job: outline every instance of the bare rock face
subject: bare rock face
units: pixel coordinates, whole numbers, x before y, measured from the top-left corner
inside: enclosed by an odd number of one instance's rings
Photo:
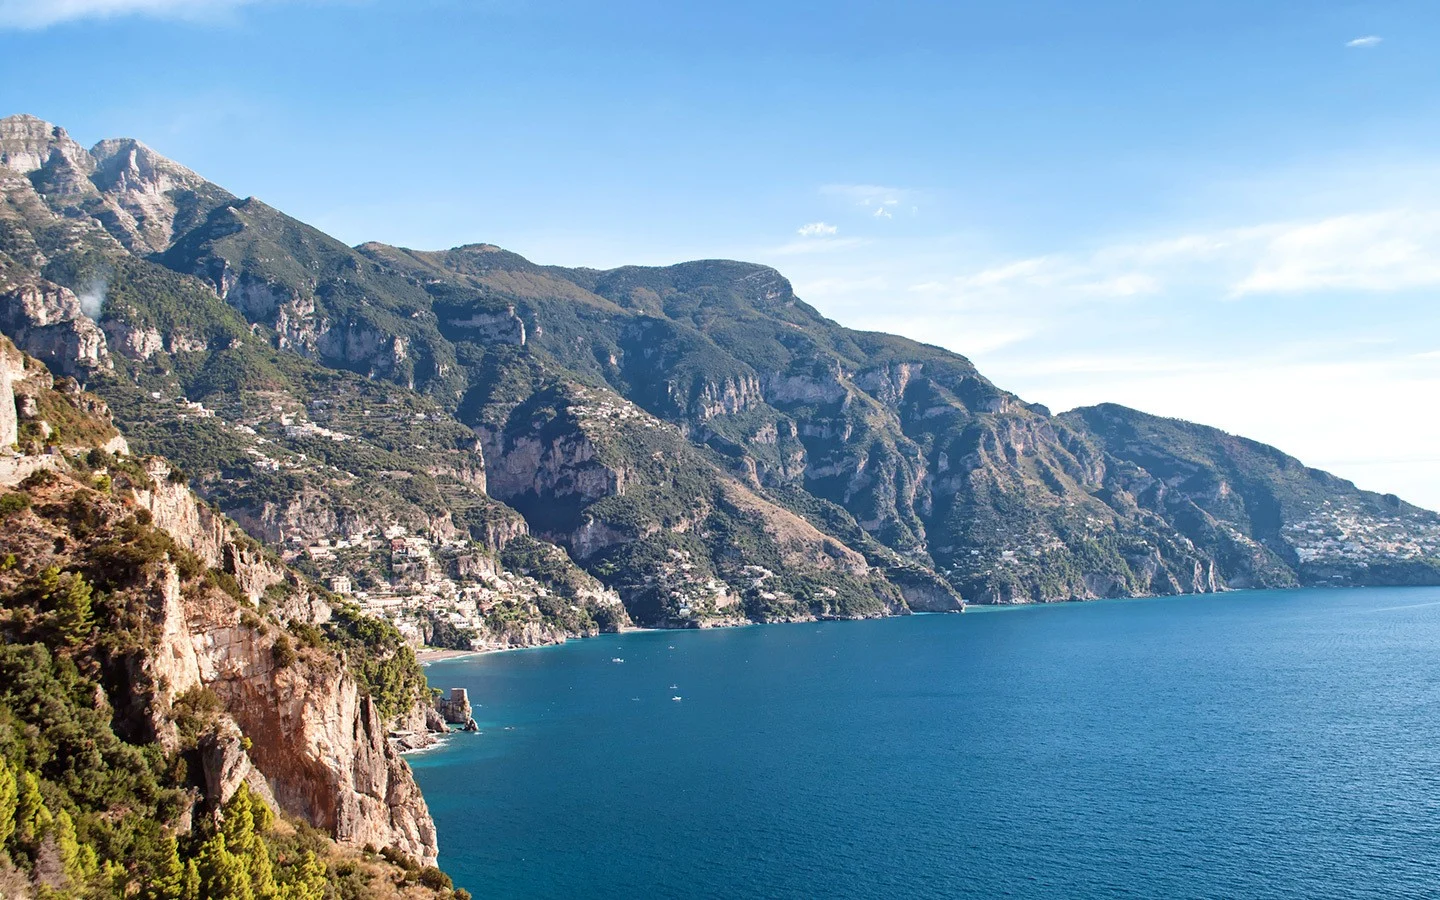
[[[157,252],[166,249],[174,235],[174,225],[178,210],[174,192],[206,187],[206,182],[193,172],[156,153],[144,144],[132,139],[110,139],[99,142],[89,153],[94,165],[92,181],[133,225],[119,236],[132,250]]]
[[[215,731],[201,739],[199,748],[202,773],[206,787],[205,796],[223,804],[218,798],[230,799],[243,782],[273,809],[281,808],[263,774],[255,766],[244,746],[244,737],[239,727],[230,717],[226,716]]]
[[[60,161],[93,170],[93,162],[87,167],[83,161],[89,156],[82,147],[67,135],[64,129],[29,115],[15,115],[0,120],[0,165],[21,174],[28,174]]]
[[[524,346],[528,340],[524,323],[517,314],[514,306],[509,306],[503,311],[474,313],[468,316],[451,319],[447,324],[450,328],[466,332],[468,337],[473,336],[479,343]]]
[[[14,383],[24,377],[24,365],[23,358],[16,348],[7,340],[0,338],[0,452],[11,447],[18,442],[18,412],[15,393],[13,387]]]
[[[472,710],[466,688],[451,688],[448,697],[437,699],[435,705],[445,722],[452,724],[464,724],[471,718]]]
[[[61,128],[27,114],[0,119],[0,168],[25,177],[52,210],[83,210],[119,245],[141,256],[166,249],[193,211],[186,208],[198,196],[214,202],[230,196],[189,170],[132,139],[106,139],[87,152]]]
[[[154,686],[152,727],[160,741],[173,740],[173,726],[165,715],[176,697],[199,685],[218,695],[235,731],[221,730],[201,749],[210,802],[223,803],[243,781],[251,784],[277,807],[331,833],[338,841],[354,846],[393,847],[432,865],[438,852],[433,820],[408,768],[389,741],[376,707],[333,655],[308,651],[283,666],[276,661],[275,636],[265,624],[256,624],[235,599],[215,590],[195,598],[183,594],[172,566],[156,590],[155,609],[159,638],[142,663],[142,683]],[[169,469],[160,461],[147,464],[156,488],[136,495],[158,526],[203,559],[231,570],[247,593],[262,592],[268,578],[284,573],[261,558],[253,558],[221,518],[168,478]]]
[[[46,282],[0,287],[0,330],[12,337],[18,346],[45,362],[53,371],[82,378],[93,372],[113,368],[105,335],[90,317],[84,314],[79,299],[71,290]]]

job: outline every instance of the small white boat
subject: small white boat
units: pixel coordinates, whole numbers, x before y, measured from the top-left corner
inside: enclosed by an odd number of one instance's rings
[[[674,690],[678,689],[678,685],[674,684],[673,684],[668,687],[672,690]]]
[[[672,696],[671,700],[675,702],[679,702],[683,699],[682,697],[677,695],[678,696]]]
[[[611,660],[612,663],[623,663],[625,659],[616,657]]]

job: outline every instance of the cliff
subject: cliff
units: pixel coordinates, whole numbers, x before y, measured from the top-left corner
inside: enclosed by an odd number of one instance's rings
[[[182,835],[221,809],[244,783],[279,813],[322,830],[345,848],[387,848],[431,866],[438,855],[434,825],[407,766],[387,740],[387,719],[430,706],[422,675],[404,644],[342,609],[337,613],[325,597],[192,494],[165,461],[111,453],[113,432],[99,400],[77,391],[67,394],[0,337],[0,428],[27,421],[21,407],[69,411],[68,440],[30,457],[0,448],[7,461],[45,460],[22,476],[0,479],[0,596],[7,615],[0,623],[7,644],[46,646],[96,683],[96,701],[111,710],[116,739],[140,749],[152,744],[176,763],[170,770],[184,796],[163,824]],[[55,585],[84,600],[84,608],[67,610]],[[93,425],[89,445],[76,439],[85,420]]]

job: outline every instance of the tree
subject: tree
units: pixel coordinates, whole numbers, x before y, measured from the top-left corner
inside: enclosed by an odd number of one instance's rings
[[[71,887],[78,887],[86,884],[98,874],[99,868],[95,852],[92,847],[79,841],[72,818],[67,811],[62,809],[54,816],[54,831],[56,848],[64,873]]]
[[[247,784],[242,782],[236,792],[225,806],[222,830],[228,849],[244,866],[248,875],[253,895],[257,900],[275,900],[277,890],[272,863],[262,833],[268,830],[273,820],[273,815],[263,801],[254,795]]]
[[[312,851],[306,851],[300,866],[291,875],[290,879],[279,891],[280,900],[324,900],[327,870],[325,865]]]
[[[197,861],[193,858],[186,861],[180,896],[181,900],[201,900],[201,884]]]
[[[67,644],[77,644],[89,636],[92,628],[92,607],[93,591],[82,575],[76,573],[62,577],[50,599],[53,606],[56,631]]]
[[[27,771],[22,772],[18,780],[17,807],[14,819],[15,826],[11,842],[31,855],[44,836],[53,826],[53,817],[45,805],[39,787],[39,781],[35,774]]]
[[[18,785],[15,772],[4,758],[0,756],[0,848],[4,848],[15,830],[15,819],[18,803]]]
[[[201,846],[196,858],[199,880],[200,896],[208,900],[255,900],[248,871],[243,861],[228,850],[224,832],[218,832]]]
[[[177,839],[172,835],[166,835],[163,848],[150,883],[145,886],[142,893],[143,900],[185,900],[185,890],[187,870],[180,860]],[[196,890],[198,894],[198,884]]]

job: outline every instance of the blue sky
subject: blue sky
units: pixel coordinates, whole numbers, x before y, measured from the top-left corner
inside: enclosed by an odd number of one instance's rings
[[[255,195],[352,243],[371,239],[428,249],[489,240],[541,262],[601,266],[727,256],[774,264],[821,310],[849,325],[899,332],[969,354],[995,382],[1058,409],[1107,399],[1215,425],[1264,440],[1367,486],[1440,509],[1440,54],[1440,5],[1433,2],[1214,2],[767,3],[313,0],[0,0],[0,110],[30,112],[64,126],[81,141],[134,136],[241,195]]]

